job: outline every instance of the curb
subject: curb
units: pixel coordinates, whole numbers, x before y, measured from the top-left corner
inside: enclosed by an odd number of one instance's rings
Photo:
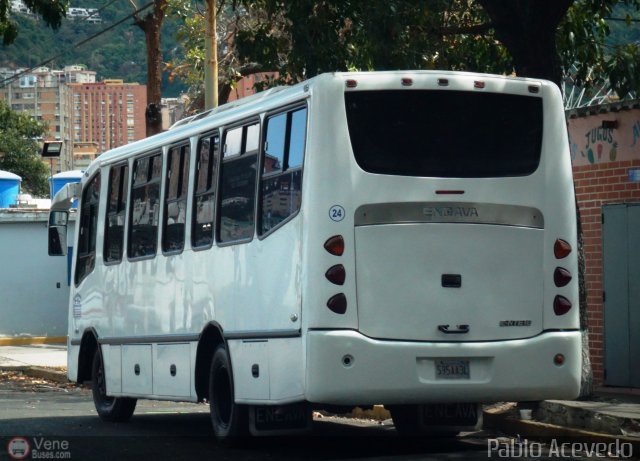
[[[67,345],[67,336],[50,336],[48,337],[0,337],[0,346],[21,346],[25,345],[48,344],[54,344]]]
[[[68,383],[69,381],[65,372],[40,367],[30,366],[0,366],[0,371],[18,371],[32,377],[45,379],[59,383]]]
[[[633,447],[636,454],[640,449],[640,439],[621,435],[605,434],[569,427],[560,426],[531,420],[522,420],[510,415],[503,413],[492,413],[484,411],[483,414],[485,428],[496,429],[508,435],[540,440],[542,441],[557,440],[573,441],[577,443],[602,443],[606,444],[619,443],[630,443]]]

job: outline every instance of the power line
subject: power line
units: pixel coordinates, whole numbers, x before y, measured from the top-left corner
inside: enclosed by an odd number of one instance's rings
[[[137,14],[154,5],[154,1],[149,2],[129,15],[91,36],[74,44],[70,49],[75,49],[102,35],[120,25],[126,21],[136,16]],[[57,54],[50,58],[49,58],[34,66],[5,79],[0,82],[0,87],[3,87],[18,79],[21,76],[47,64],[64,55],[68,50]],[[116,1],[117,0],[113,0],[112,3]]]
[[[640,19],[638,18],[622,18],[608,17],[603,18],[606,20],[612,21],[631,22],[640,22]]]

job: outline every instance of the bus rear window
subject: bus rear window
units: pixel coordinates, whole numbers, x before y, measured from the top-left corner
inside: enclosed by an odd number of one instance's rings
[[[536,170],[540,161],[543,123],[542,98],[507,94],[441,90],[386,90],[382,91],[354,91],[345,93],[346,112],[351,142],[357,164],[365,171],[379,174],[426,177],[469,178],[519,176],[529,175]]]

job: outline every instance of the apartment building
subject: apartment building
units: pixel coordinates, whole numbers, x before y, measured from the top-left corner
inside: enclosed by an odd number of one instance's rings
[[[101,82],[83,83],[68,83],[68,103],[70,118],[71,141],[74,147],[74,164],[75,168],[84,168],[96,156],[110,149],[144,138],[146,134],[145,126],[146,86],[135,83],[125,83],[121,80],[106,80]]]
[[[71,136],[69,123],[68,96],[68,82],[95,82],[96,72],[87,70],[83,65],[66,66],[63,70],[52,70],[46,67],[40,67],[32,70],[0,68],[0,99],[5,101],[15,111],[28,113],[38,120],[46,123],[50,130],[44,140],[58,140],[63,141],[61,156],[51,160],[53,173],[74,169],[72,152],[74,148],[69,141]]]

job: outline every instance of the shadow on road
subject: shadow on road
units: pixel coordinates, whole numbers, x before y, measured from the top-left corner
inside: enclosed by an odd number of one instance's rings
[[[25,437],[31,445],[32,450],[43,441],[49,441],[58,448],[66,440],[70,459],[113,460],[132,460],[149,459],[164,460],[195,459],[235,460],[326,460],[376,458],[387,456],[416,455],[479,450],[485,448],[466,443],[461,439],[402,438],[389,426],[371,425],[363,427],[332,421],[314,421],[312,434],[302,436],[272,437],[257,437],[238,440],[233,447],[222,446],[212,438],[208,412],[187,413],[159,412],[155,414],[136,414],[129,423],[104,423],[95,416],[49,417],[0,420],[0,447],[4,447],[15,436]],[[0,452],[0,459],[8,459],[6,451],[2,448]]]

